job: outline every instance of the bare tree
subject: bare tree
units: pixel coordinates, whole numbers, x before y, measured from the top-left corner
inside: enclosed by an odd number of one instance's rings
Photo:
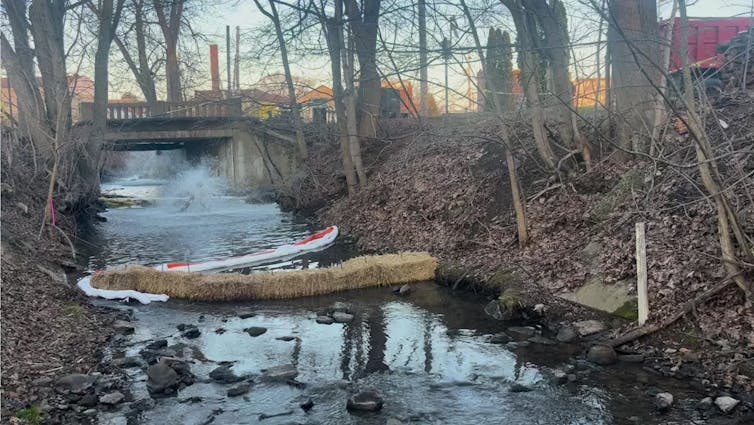
[[[114,40],[121,54],[133,75],[143,94],[146,101],[153,106],[157,103],[157,94],[155,80],[156,69],[162,61],[161,55],[157,60],[150,60],[150,53],[148,50],[148,28],[145,22],[146,18],[145,0],[131,0],[131,7],[130,9],[133,19],[132,25],[130,29],[114,36]],[[128,45],[128,39],[131,32],[132,32],[136,47],[136,60]]]
[[[3,65],[7,70],[9,79],[13,84],[17,99],[18,125],[24,135],[31,140],[38,151],[45,157],[49,157],[52,149],[52,138],[51,129],[46,117],[45,108],[34,70],[34,54],[29,41],[29,26],[26,3],[14,0],[3,0],[2,3],[5,9],[12,34],[13,46],[10,42],[4,31],[0,35],[2,59]]]
[[[655,65],[659,63],[657,8],[656,0],[612,0],[609,6],[609,15],[608,42],[611,56],[612,74],[612,82],[611,89],[614,97],[618,119],[616,126],[618,143],[624,151],[648,152],[648,140],[655,126],[654,121],[655,116],[654,101],[660,73],[659,68]]]
[[[153,6],[158,18],[158,23],[163,35],[165,41],[166,55],[166,66],[167,98],[168,102],[181,102],[183,98],[180,68],[178,56],[178,43],[185,0],[153,0]],[[166,14],[166,6],[168,7]]]
[[[548,168],[555,169],[557,161],[546,134],[544,112],[539,93],[542,86],[541,76],[543,71],[540,61],[536,54],[537,50],[536,39],[533,35],[536,30],[536,22],[531,14],[527,13],[520,0],[500,0],[508,8],[513,18],[516,29],[518,41],[518,58],[521,70],[520,78],[524,91],[536,147],[539,155]]]
[[[288,94],[295,133],[299,159],[304,162],[308,156],[308,152],[303,130],[300,112],[295,89],[289,63],[286,43],[277,9],[274,0],[269,0],[270,11],[267,11],[258,0],[254,0],[254,2],[260,12],[264,14],[273,24],[278,42],[284,71]]]
[[[345,9],[350,30],[353,35],[355,49],[359,63],[359,96],[358,100],[359,120],[359,135],[364,142],[375,137],[380,109],[381,91],[381,80],[377,69],[376,46],[381,0],[362,0],[360,5],[354,0],[345,0]],[[360,157],[360,152],[352,152],[352,155]]]
[[[509,134],[508,124],[501,120],[502,124],[500,133],[505,152],[512,198],[516,219],[519,245],[522,249],[529,241],[528,228],[526,212],[525,198],[522,192],[517,170],[512,152],[512,146]],[[468,23],[483,70],[485,76],[491,75],[487,60],[485,58],[484,51],[477,32],[476,25],[465,0],[460,0],[460,4]],[[504,105],[500,90],[495,84],[497,79],[493,78],[486,78],[486,83],[489,87],[489,91],[493,99],[491,103],[494,108],[496,113],[500,114],[500,107]]]

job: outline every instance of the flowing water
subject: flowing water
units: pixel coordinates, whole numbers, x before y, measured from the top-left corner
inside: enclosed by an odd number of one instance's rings
[[[144,306],[98,301],[104,304],[133,311],[137,331],[126,344],[125,355],[137,355],[147,342],[164,337],[170,345],[186,342],[195,354],[191,370],[200,380],[172,397],[155,400],[155,406],[130,417],[130,423],[159,424],[245,424],[260,423],[363,424],[406,423],[458,424],[598,424],[687,422],[687,411],[676,408],[670,415],[656,416],[646,389],[635,378],[648,373],[639,366],[603,369],[571,359],[580,348],[568,345],[493,343],[491,336],[506,329],[503,324],[484,316],[481,299],[464,297],[429,282],[418,285],[410,297],[397,297],[384,287],[313,298],[271,302],[219,303],[191,303],[173,300]],[[149,207],[112,209],[103,214],[107,219],[84,232],[86,259],[90,269],[129,263],[151,264],[174,260],[202,260],[250,252],[297,240],[314,229],[311,225],[279,210],[275,204],[247,204],[240,198],[224,196],[221,183],[201,168],[178,171],[179,178],[144,176],[117,179],[107,184],[103,190],[123,195],[150,198],[154,203]],[[222,362],[230,363],[235,374],[251,377],[254,383],[248,395],[227,398],[228,385],[213,383],[206,376]],[[364,387],[380,391],[386,404],[380,413],[352,414],[346,410],[347,396]],[[356,319],[348,324],[319,325],[312,319],[337,301],[349,303]],[[265,368],[293,363],[298,371],[297,383],[266,383],[257,378]],[[295,266],[303,261],[327,265],[354,254],[345,245],[339,245],[285,264]],[[127,369],[133,381],[133,399],[148,399],[145,372],[140,369]],[[550,377],[552,368],[562,368],[576,375],[578,381],[558,386]],[[202,333],[197,339],[183,339],[175,326],[184,323],[195,324]],[[102,415],[100,423],[124,423],[123,412]],[[678,400],[687,391],[652,377],[664,390],[672,390]],[[253,338],[243,331],[250,326],[266,327],[268,332]],[[315,405],[307,414],[298,405],[311,398]],[[254,317],[239,318],[239,312],[254,311]],[[528,391],[510,391],[519,383]],[[286,342],[278,337],[294,337]]]

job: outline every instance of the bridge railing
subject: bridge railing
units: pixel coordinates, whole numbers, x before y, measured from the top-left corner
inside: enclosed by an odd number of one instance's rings
[[[108,120],[124,120],[160,117],[234,117],[242,115],[241,99],[234,98],[215,101],[195,102],[158,102],[151,104],[144,102],[124,102],[108,103],[106,114]],[[94,102],[82,102],[80,108],[82,120],[93,120]]]

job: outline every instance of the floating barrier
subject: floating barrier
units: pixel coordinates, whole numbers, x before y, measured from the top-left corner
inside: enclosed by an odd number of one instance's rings
[[[331,226],[292,244],[281,245],[275,248],[254,253],[225,259],[200,262],[173,262],[162,264],[152,267],[140,267],[161,272],[197,272],[212,273],[248,267],[292,258],[307,252],[314,252],[324,249],[333,243],[338,235],[338,226]],[[169,297],[160,291],[152,291],[114,290],[99,288],[92,286],[92,276],[87,276],[78,281],[77,285],[86,295],[108,299],[134,299],[144,304],[156,301],[166,301]],[[101,271],[94,274],[109,273],[111,271]]]
[[[206,274],[195,272],[168,272],[141,266],[131,266],[121,269],[96,273],[90,281],[94,289],[113,291],[133,291],[137,293],[162,294],[180,299],[210,301],[225,301],[282,299],[328,294],[347,290],[433,280],[438,264],[438,260],[425,252],[408,252],[410,253],[367,256],[353,258],[339,265],[320,269],[265,271],[250,274],[230,273]]]

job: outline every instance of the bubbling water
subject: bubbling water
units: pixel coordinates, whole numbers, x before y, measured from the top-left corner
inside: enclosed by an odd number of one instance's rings
[[[228,184],[225,179],[216,175],[213,171],[210,163],[202,163],[202,164],[182,170],[162,188],[162,195],[169,204],[178,207],[180,211],[200,211],[210,209],[213,204],[217,202],[218,198],[228,193]]]

